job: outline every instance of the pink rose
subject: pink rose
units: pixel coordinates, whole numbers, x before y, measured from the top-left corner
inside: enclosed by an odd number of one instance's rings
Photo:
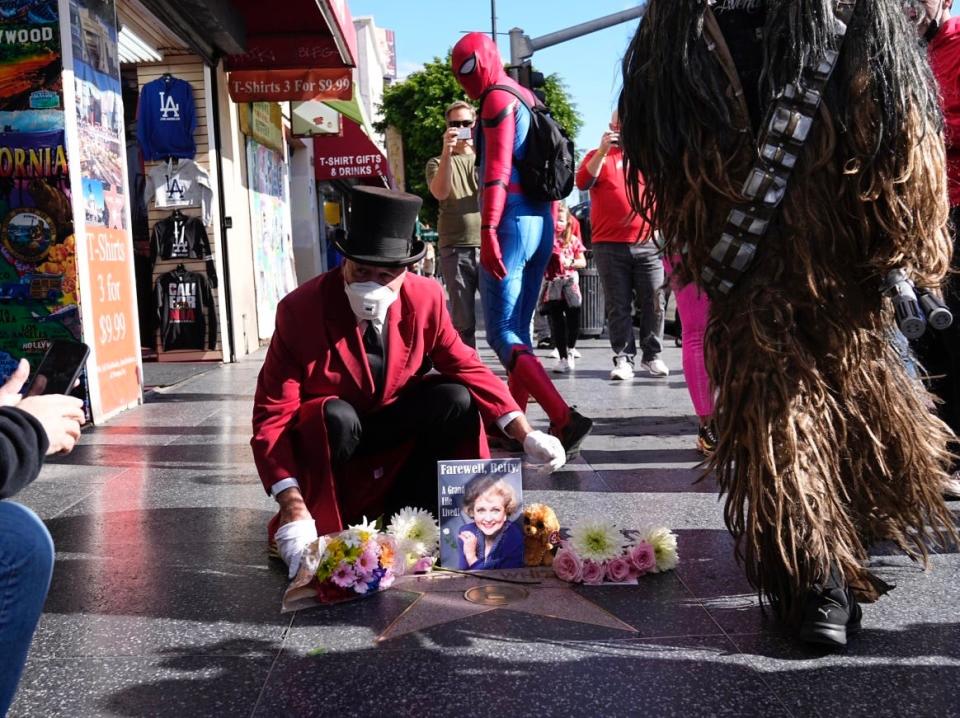
[[[560,548],[554,558],[553,566],[556,576],[562,580],[570,582],[577,583],[582,580],[582,562],[575,552],[569,548]]]
[[[629,561],[637,577],[645,574],[652,570],[656,565],[656,558],[653,546],[645,541],[640,541],[632,547],[629,552]]]
[[[411,569],[412,573],[425,573],[431,570],[435,562],[435,558],[431,556],[426,556],[417,560]]]
[[[594,561],[589,559],[583,561],[582,575],[583,583],[595,585],[602,583],[605,577],[606,571],[603,563]]]
[[[624,555],[611,560],[607,564],[607,576],[610,581],[618,583],[624,582],[632,578],[633,570],[630,562]]]

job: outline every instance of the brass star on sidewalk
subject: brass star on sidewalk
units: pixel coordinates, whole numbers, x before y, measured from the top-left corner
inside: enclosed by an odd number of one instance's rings
[[[572,584],[558,579],[549,568],[527,568],[529,569],[482,571],[467,575],[437,571],[427,574],[401,577],[394,585],[394,589],[422,594],[378,636],[377,641],[385,641],[413,632],[495,610],[506,610],[572,621],[635,633],[635,629],[572,589]],[[509,583],[489,580],[484,576],[511,581]],[[473,601],[491,601],[493,605]]]

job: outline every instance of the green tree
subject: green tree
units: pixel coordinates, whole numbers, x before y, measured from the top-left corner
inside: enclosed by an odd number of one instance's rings
[[[425,167],[428,160],[440,153],[442,133],[445,127],[444,109],[455,100],[469,100],[450,71],[449,54],[446,60],[436,57],[403,81],[385,88],[381,108],[384,119],[374,127],[379,132],[384,132],[391,125],[400,132],[403,141],[406,190],[423,198],[424,206],[421,216],[432,225],[436,226],[437,202],[429,192],[425,179]],[[583,122],[568,96],[566,88],[557,74],[548,75],[543,89],[552,114],[571,137],[575,137]]]

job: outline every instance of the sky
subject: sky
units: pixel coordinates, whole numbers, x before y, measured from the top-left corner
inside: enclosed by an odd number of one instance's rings
[[[585,122],[575,142],[577,149],[585,151],[596,146],[607,126],[621,87],[620,62],[637,26],[637,21],[630,21],[536,52],[532,58],[534,66],[546,75],[556,73],[566,85],[568,94]],[[405,76],[436,56],[444,57],[465,31],[491,32],[491,0],[464,2],[429,0],[348,0],[352,16],[373,16],[377,26],[395,31],[399,74]],[[531,39],[591,20],[634,7],[639,3],[625,0],[495,0],[497,19],[498,45],[504,61],[509,61],[509,40],[506,33],[513,27],[522,28]]]

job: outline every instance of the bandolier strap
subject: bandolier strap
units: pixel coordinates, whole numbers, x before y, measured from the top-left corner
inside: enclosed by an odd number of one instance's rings
[[[766,234],[786,193],[793,170],[810,135],[826,86],[836,67],[849,24],[858,0],[838,0],[835,5],[836,29],[836,49],[826,51],[823,56],[805,65],[799,82],[789,83],[779,95],[769,113],[760,143],[758,157],[741,190],[744,200],[731,208],[721,235],[701,272],[702,283],[709,294],[728,295],[754,259],[760,242]]]

